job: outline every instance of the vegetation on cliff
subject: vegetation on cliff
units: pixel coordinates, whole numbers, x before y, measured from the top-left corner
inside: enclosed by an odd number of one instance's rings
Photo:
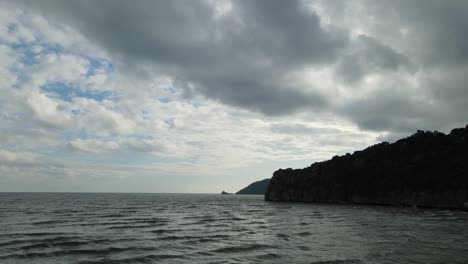
[[[280,169],[274,173],[265,195],[265,200],[272,201],[292,201],[379,204],[445,208],[468,208],[468,125],[464,128],[454,129],[448,135],[435,131],[419,131],[411,136],[392,143],[384,142],[353,153],[342,156],[335,156],[331,160],[315,163],[305,169]]]

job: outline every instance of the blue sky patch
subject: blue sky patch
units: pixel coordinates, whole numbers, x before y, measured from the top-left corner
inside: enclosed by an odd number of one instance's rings
[[[74,98],[79,97],[92,99],[97,101],[101,101],[111,96],[113,92],[107,91],[84,91],[80,89],[77,85],[60,82],[54,82],[41,86],[42,90],[48,93],[52,93],[53,95],[57,96],[62,100],[69,102],[73,101]]]
[[[10,33],[14,33],[16,30],[18,26],[16,25],[18,24],[10,23],[12,24],[8,24],[7,27],[7,32]]]
[[[86,58],[89,62],[90,67],[89,65],[86,75],[88,77],[96,74],[96,71],[100,70],[104,70],[107,73],[114,72],[115,68],[113,64],[108,60],[101,58],[86,57]]]
[[[15,43],[10,46],[14,51],[22,55],[20,57],[20,62],[26,66],[30,66],[36,64],[37,62],[35,58],[35,54],[33,50],[34,46],[30,44],[23,42],[18,42],[20,43]]]
[[[61,46],[56,44],[44,43],[38,43],[39,46],[41,46],[42,50],[40,53],[41,54],[62,54],[66,53],[65,49]]]
[[[158,100],[162,103],[167,103],[171,102],[171,99],[167,98],[161,98]]]
[[[202,104],[198,102],[194,101],[191,101],[190,103],[193,107],[198,108],[201,106],[202,106]]]
[[[172,87],[167,87],[169,88],[164,88],[163,90],[168,93],[172,94],[176,94],[177,92],[177,90],[176,89]]]

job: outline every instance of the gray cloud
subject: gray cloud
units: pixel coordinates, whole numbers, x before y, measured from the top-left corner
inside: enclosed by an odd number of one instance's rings
[[[370,93],[358,98],[349,100],[337,110],[341,115],[346,116],[352,120],[361,128],[367,130],[391,132],[391,136],[381,137],[391,141],[399,137],[413,133],[418,129],[427,130],[438,130],[444,132],[449,132],[452,128],[465,126],[468,121],[468,113],[464,110],[468,104],[468,97],[466,86],[460,83],[468,81],[467,70],[460,70],[465,73],[462,75],[451,72],[443,72],[441,77],[430,73],[425,76],[419,85],[422,91],[418,91],[404,83],[388,83]]]
[[[468,91],[466,84],[468,73],[468,26],[468,2],[455,0],[445,1],[387,1],[381,2],[364,0],[362,3],[369,17],[374,18],[368,26],[375,38],[384,41],[389,49],[377,48],[373,56],[382,57],[388,69],[399,69],[401,75],[388,75],[385,81],[379,82],[372,92],[364,94],[357,99],[349,100],[341,113],[356,122],[361,128],[379,131],[391,131],[395,136],[413,132],[418,129],[438,129],[446,132],[455,127],[464,126],[468,121],[468,114],[464,109],[468,103]],[[362,68],[359,60],[354,59],[346,65],[342,70],[349,79],[372,71]],[[365,63],[372,63],[372,57],[366,54]],[[398,77],[406,81],[399,82]]]
[[[369,5],[369,9],[373,11],[380,20],[393,25],[394,34],[398,31],[399,27],[405,27],[408,31],[408,35],[404,37],[410,42],[412,52],[414,52],[425,66],[448,65],[455,65],[466,64],[468,60],[468,26],[468,2],[463,0],[449,0],[445,1],[429,0],[420,0],[412,1],[399,0],[395,1],[386,1],[379,3],[375,1],[366,1],[366,5]]]
[[[386,87],[386,89],[382,89],[372,93],[366,97],[348,101],[340,111],[345,115],[349,117],[354,121],[362,128],[368,130],[385,131],[410,132],[416,127],[422,128],[422,121],[424,114],[424,110],[427,106],[423,100],[417,101],[408,94],[400,93],[395,93],[391,91],[391,87]]]
[[[386,46],[370,36],[360,35],[357,39],[355,45],[352,46],[352,51],[348,54],[343,56],[337,67],[337,73],[340,78],[347,82],[353,82],[358,81],[367,74],[379,71],[396,71],[403,67],[407,70],[410,69],[411,64],[407,58],[390,47]]]
[[[325,106],[328,102],[320,93],[306,90],[312,90],[300,83],[292,83],[284,78],[287,74],[306,65],[319,65],[333,62],[341,50],[348,42],[346,32],[332,28],[323,28],[317,15],[305,10],[300,1],[245,1],[233,1],[232,11],[219,18],[213,7],[202,1],[141,1],[136,5],[127,1],[82,1],[71,3],[60,1],[29,1],[28,5],[39,9],[47,17],[58,23],[72,25],[90,39],[120,58],[122,63],[132,68],[145,62],[157,67],[160,72],[174,77],[181,82],[188,84],[181,87],[191,87],[185,94],[199,93],[222,102],[271,115],[291,113],[305,108],[318,110]]]
[[[115,57],[126,71],[136,71],[146,65],[149,72],[172,76],[185,92],[185,96],[201,95],[231,105],[274,116],[306,111],[315,113],[330,112],[349,119],[365,130],[403,132],[426,127],[440,129],[466,122],[468,115],[463,111],[468,100],[468,92],[464,85],[467,72],[465,66],[468,61],[468,2],[459,0],[439,1],[435,0],[395,1],[319,1],[330,14],[330,23],[303,5],[303,1],[231,1],[231,11],[220,15],[209,1],[140,1],[136,4],[126,1],[79,1],[71,2],[50,0],[46,1],[23,1],[30,10],[40,11],[52,22],[71,26]],[[316,69],[333,69],[333,85],[343,85],[357,95],[338,106],[318,80],[311,84],[299,79],[291,79],[292,74],[309,67]],[[380,82],[361,89],[360,81],[370,74],[379,75]],[[367,32],[353,40],[348,36],[361,25]],[[351,17],[346,17],[346,10],[360,10]],[[400,79],[412,79],[416,84],[395,80]],[[454,79],[452,69],[461,67]],[[408,87],[395,87],[390,84],[403,85]]]

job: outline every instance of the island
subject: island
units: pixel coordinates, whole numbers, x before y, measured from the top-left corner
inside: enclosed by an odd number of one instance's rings
[[[236,194],[243,195],[249,195],[247,194],[256,195],[263,195],[265,194],[270,181],[270,179],[268,178],[266,179],[252,183],[246,187],[237,192]]]
[[[456,209],[468,210],[468,125],[464,128],[453,129],[448,135],[435,131],[419,131],[413,135],[393,143],[383,142],[354,153],[334,157],[330,160],[314,163],[310,166],[302,169],[280,169],[275,171],[265,194],[265,201],[337,203],[392,205]]]

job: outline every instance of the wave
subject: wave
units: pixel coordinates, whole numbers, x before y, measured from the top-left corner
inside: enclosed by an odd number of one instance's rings
[[[26,215],[18,209],[14,215],[0,214],[6,216],[0,224],[0,263],[59,263],[70,262],[84,264],[171,263],[281,263],[350,264],[394,262],[403,263],[417,262],[426,263],[431,261],[431,253],[437,253],[437,258],[444,259],[468,259],[466,250],[468,214],[455,212],[450,213],[428,210],[431,214],[412,210],[377,208],[373,209],[294,205],[291,209],[281,209],[287,213],[277,212],[276,208],[279,204],[247,199],[239,202],[225,203],[226,198],[222,197],[219,204],[211,204],[202,199],[185,203],[186,198],[182,197],[183,202],[176,208],[169,200],[137,200],[143,204],[155,208],[134,214],[117,209],[109,209],[102,205],[98,211],[95,201],[90,199],[83,203],[67,199],[61,205],[43,203],[23,204],[25,211],[30,210],[36,215]],[[134,201],[109,201],[109,207],[118,208]],[[407,244],[416,245],[418,254],[400,250]],[[381,250],[378,254],[367,254],[368,247]],[[316,220],[330,217],[327,225],[325,220]],[[395,222],[395,211],[400,217]],[[425,220],[423,225],[412,225]],[[186,209],[193,204],[196,209]],[[159,213],[158,208],[168,211]],[[355,243],[363,243],[358,248]],[[329,245],[342,245],[337,248]],[[377,230],[378,234],[368,231]],[[8,202],[13,207],[19,206]],[[362,210],[369,210],[365,215]]]
[[[223,228],[221,227],[227,228],[225,227],[230,227],[231,225],[227,223],[217,223],[213,224],[208,224],[204,225],[204,227],[209,228],[214,228],[219,227]]]
[[[70,233],[60,232],[34,232],[30,233],[13,233],[7,234],[9,233],[4,234],[0,234],[0,238],[1,236],[8,237],[18,237],[31,236],[35,237],[42,236],[49,236],[66,235],[70,235]]]
[[[232,237],[229,235],[222,234],[218,234],[216,235],[206,235],[200,236],[180,235],[176,235],[166,236],[158,238],[158,239],[163,240],[196,240],[200,241],[201,240],[206,239],[206,241],[210,240],[217,241],[221,239],[227,239]]]
[[[307,236],[309,236],[313,233],[309,232],[305,231],[307,232],[301,232],[296,234],[302,237]]]
[[[112,226],[105,228],[108,229],[137,229],[148,228],[155,227],[151,225],[119,225],[117,226]]]
[[[257,255],[255,258],[263,260],[264,259],[276,259],[281,257],[280,255],[273,253],[269,253],[265,254]]]
[[[220,220],[213,218],[204,218],[206,219],[201,219],[193,223],[193,224],[197,225],[198,224],[207,224],[218,221]]]
[[[152,217],[154,218],[126,218],[122,220],[133,222],[165,222],[169,222],[170,220],[166,218],[156,218]]]
[[[23,239],[16,239],[5,242],[0,243],[0,246],[16,245],[20,244],[31,243],[41,243],[39,242],[47,243],[51,243],[65,241],[69,241],[78,240],[82,238],[75,236],[71,236],[63,237],[65,236],[60,236],[58,237],[47,238]]]
[[[356,259],[345,259],[343,260],[334,260],[320,261],[312,262],[309,264],[355,264],[364,263],[360,260]]]
[[[47,220],[45,221],[34,222],[30,224],[32,225],[44,225],[57,224],[66,223],[69,221],[61,220]]]
[[[99,255],[117,253],[128,251],[152,251],[157,249],[154,247],[122,247],[124,248],[116,247],[108,247],[110,248],[94,249],[75,249],[59,250],[48,252],[30,252],[22,254],[12,254],[8,255],[0,256],[0,259],[9,259],[13,258],[20,259],[41,258],[62,256],[85,255]]]
[[[79,261],[78,264],[116,264],[137,263],[153,263],[157,261],[175,259],[184,259],[185,257],[186,256],[182,255],[162,254],[156,255],[157,254],[153,254],[149,255],[139,256],[129,258],[119,259],[106,259]]]
[[[157,234],[172,233],[180,232],[184,230],[181,229],[153,229],[155,230],[150,230],[149,232]]]
[[[112,214],[109,214],[99,215],[96,217],[105,218],[118,218],[126,216],[126,214],[116,213]]]
[[[274,248],[273,246],[262,244],[251,244],[249,245],[235,246],[231,246],[219,248],[212,251],[212,252],[221,253],[237,253],[241,252],[257,250],[266,249],[270,249]]]
[[[25,250],[38,249],[42,248],[61,247],[72,247],[85,245],[89,244],[89,242],[79,241],[62,241],[64,242],[46,243],[40,243],[32,244],[20,247],[21,249]]]
[[[111,226],[116,226],[120,225],[125,226],[129,226],[132,224],[147,224],[146,226],[150,227],[153,226],[162,226],[166,225],[169,221],[166,219],[148,219],[144,220],[142,219],[138,220],[128,219],[121,219],[117,221],[98,222],[86,223],[81,223],[67,222],[71,224],[65,225],[60,225],[61,227],[72,226],[70,227],[83,226],[104,226],[102,227]]]

